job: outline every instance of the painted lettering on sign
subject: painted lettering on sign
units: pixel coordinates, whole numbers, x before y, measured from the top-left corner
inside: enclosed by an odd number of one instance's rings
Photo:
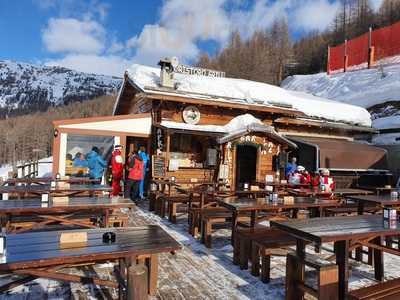
[[[214,77],[225,77],[225,72],[207,69],[189,66],[185,66],[185,65],[180,64],[175,67],[174,68],[174,72],[189,75],[205,76]]]
[[[161,151],[163,151],[164,147],[164,140],[163,133],[161,128],[157,128],[156,132],[157,148],[158,149]]]

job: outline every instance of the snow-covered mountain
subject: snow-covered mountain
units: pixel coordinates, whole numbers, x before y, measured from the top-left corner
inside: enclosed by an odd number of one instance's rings
[[[5,61],[0,60],[0,119],[10,114],[17,114],[28,113],[40,110],[44,110],[50,106],[55,106],[72,102],[92,99],[99,96],[115,93],[121,84],[121,79],[116,77],[84,73],[60,67],[36,65],[5,60]]]

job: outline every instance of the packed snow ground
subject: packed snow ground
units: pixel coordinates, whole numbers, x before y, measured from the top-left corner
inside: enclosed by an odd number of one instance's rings
[[[218,78],[203,76],[194,76],[175,73],[174,77],[177,87],[176,92],[183,92],[187,95],[194,97],[204,97],[209,100],[233,102],[264,106],[290,106],[311,117],[315,117],[329,120],[369,126],[371,125],[370,115],[365,109],[355,106],[343,104],[338,102],[302,93],[294,93],[275,86],[263,83],[240,79],[228,78]],[[144,91],[158,92],[154,90],[160,89],[160,69],[136,64],[126,70],[130,80]],[[174,94],[173,89],[170,93]]]
[[[230,244],[230,229],[222,228],[213,233],[213,249],[207,249],[202,244],[187,233],[187,219],[185,215],[180,216],[176,225],[171,224],[146,210],[147,203],[142,203],[138,209],[131,214],[129,222],[131,226],[147,224],[158,224],[182,244],[183,248],[174,255],[164,254],[160,256],[159,274],[157,298],[162,299],[248,299],[256,300],[260,299],[284,299],[285,261],[284,257],[273,257],[271,265],[271,282],[267,284],[262,283],[257,277],[253,277],[248,270],[243,270],[232,264],[232,248]],[[104,293],[116,297],[116,290],[102,290],[92,285],[83,285],[72,283],[60,283],[56,281],[43,279],[38,279],[13,290],[9,294],[0,295],[0,300],[45,299],[104,299]],[[373,272],[372,267],[350,260],[351,270],[350,285],[351,289],[373,284]],[[385,255],[385,278],[393,278],[400,277],[400,258],[392,255]],[[105,264],[98,267],[85,269],[85,272],[95,273],[103,278],[112,278],[112,264]],[[0,279],[0,284],[6,281],[4,277]],[[323,251],[329,257],[332,253]],[[77,270],[74,274],[79,274]]]

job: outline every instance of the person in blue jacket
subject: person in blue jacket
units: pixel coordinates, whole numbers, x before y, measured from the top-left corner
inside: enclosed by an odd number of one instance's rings
[[[107,165],[105,161],[99,154],[99,149],[95,146],[94,146],[87,156],[87,160],[89,171],[89,177],[92,179],[101,179],[103,175],[105,167]]]
[[[286,178],[287,178],[297,170],[297,159],[296,157],[292,157],[291,162],[288,163],[285,170],[285,174]]]
[[[77,152],[73,161],[73,166],[76,167],[81,167],[83,168],[88,167],[88,163],[85,158],[85,157],[82,153],[78,152],[78,154]]]
[[[146,152],[146,150],[144,146],[141,146],[139,149],[138,154],[141,159],[142,159],[143,163],[143,178],[140,182],[139,189],[139,197],[142,199],[144,199],[144,189],[146,174],[148,170],[149,166],[148,167],[149,161],[149,156]]]

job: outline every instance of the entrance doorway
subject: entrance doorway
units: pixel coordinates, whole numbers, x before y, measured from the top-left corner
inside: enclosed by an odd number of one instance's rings
[[[256,177],[257,155],[257,149],[255,146],[245,145],[238,145],[236,151],[236,188],[243,188],[243,183],[251,183],[256,181]]]

